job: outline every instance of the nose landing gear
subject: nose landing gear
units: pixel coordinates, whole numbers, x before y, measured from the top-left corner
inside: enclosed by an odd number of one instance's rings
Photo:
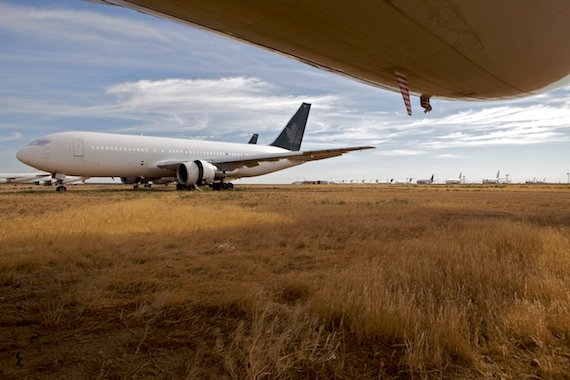
[[[61,193],[66,192],[66,188],[64,185],[64,181],[66,177],[65,175],[58,173],[53,173],[52,176],[53,179],[55,179],[56,188],[56,192],[57,192]]]

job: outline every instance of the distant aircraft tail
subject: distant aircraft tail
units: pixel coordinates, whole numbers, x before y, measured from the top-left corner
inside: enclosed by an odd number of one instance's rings
[[[432,175],[429,182],[432,183],[433,183],[434,179],[434,174],[432,174]]]
[[[497,173],[496,178],[499,179],[500,177],[500,169]]]
[[[249,144],[257,144],[258,138],[258,134],[256,133],[254,133],[250,139],[248,143]]]
[[[283,148],[292,151],[299,151],[308,117],[311,105],[307,103],[303,103],[293,117],[292,117],[276,140],[269,145]]]

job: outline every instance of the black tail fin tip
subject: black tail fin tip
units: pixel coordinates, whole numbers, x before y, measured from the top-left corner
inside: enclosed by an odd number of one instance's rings
[[[304,133],[311,105],[307,103],[303,103],[293,117],[292,117],[276,140],[269,145],[283,148],[292,151],[299,151]]]

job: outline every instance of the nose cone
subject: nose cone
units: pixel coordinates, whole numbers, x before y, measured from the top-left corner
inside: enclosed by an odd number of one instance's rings
[[[28,164],[29,160],[27,158],[28,155],[26,154],[28,149],[26,148],[22,148],[24,149],[20,149],[16,154],[17,159],[21,162],[27,164]]]
[[[39,160],[40,154],[39,156],[38,148],[33,146],[27,146],[27,147],[20,149],[16,154],[17,159],[21,162],[30,166],[37,168],[37,166],[41,164],[41,160]]]
[[[49,155],[51,144],[51,140],[45,136],[41,138],[33,141],[25,147],[17,152],[16,155],[17,159],[22,162],[37,169],[44,170],[43,168],[47,166],[47,162],[49,161]]]

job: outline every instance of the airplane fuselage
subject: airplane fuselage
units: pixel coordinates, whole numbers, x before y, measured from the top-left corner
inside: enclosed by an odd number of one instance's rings
[[[197,160],[210,160],[218,158],[246,158],[251,155],[289,152],[285,149],[272,146],[158,137],[75,131],[56,133],[43,136],[35,140],[16,154],[19,160],[35,168],[46,172],[85,177],[131,177],[154,178],[172,177],[176,174],[170,169],[158,167],[158,163],[171,161],[180,162],[191,162]],[[284,159],[272,162],[265,162],[253,167],[246,167],[235,170],[228,178],[258,176],[297,165],[300,163]]]

